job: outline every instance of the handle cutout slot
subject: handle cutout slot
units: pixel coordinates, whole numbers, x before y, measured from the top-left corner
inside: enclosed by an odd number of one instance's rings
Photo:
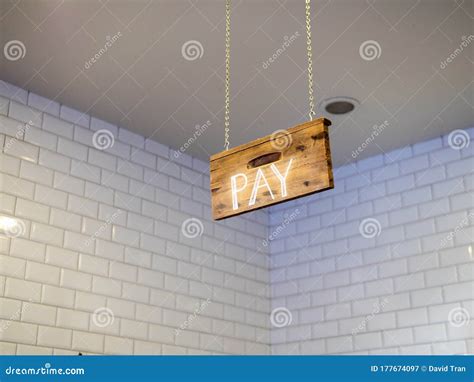
[[[281,159],[281,152],[275,152],[271,153],[265,154],[253,159],[252,160],[248,162],[247,167],[249,169],[259,167],[263,165],[266,165],[277,161]]]

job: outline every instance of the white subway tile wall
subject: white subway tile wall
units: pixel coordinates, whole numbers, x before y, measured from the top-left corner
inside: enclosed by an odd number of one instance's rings
[[[336,189],[218,223],[210,219],[208,164],[184,154],[175,158],[174,152],[166,146],[0,81],[1,215],[20,219],[20,228],[0,235],[0,354],[102,354],[429,354],[472,353],[474,332],[473,274],[474,200],[473,194],[474,144],[453,148],[445,136],[334,169]],[[471,127],[460,138],[474,137]]]
[[[437,138],[380,156],[334,169],[335,190],[280,205],[270,209],[269,228],[271,254],[272,312],[271,350],[273,354],[452,354],[473,353],[474,323],[474,195],[473,191],[474,151],[474,127],[457,133],[462,145],[454,145],[447,137]]]
[[[210,213],[208,164],[183,154],[178,162],[170,148],[6,83],[0,81],[1,215],[19,219],[19,230],[0,233],[0,353],[5,354],[113,354],[268,354],[270,350],[270,295],[268,249],[255,244],[266,239],[268,212],[260,211],[220,223],[213,222]],[[109,132],[101,137],[93,134],[105,130]]]

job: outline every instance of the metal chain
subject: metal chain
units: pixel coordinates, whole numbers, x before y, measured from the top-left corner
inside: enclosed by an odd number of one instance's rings
[[[224,146],[225,150],[229,150],[230,140],[229,142],[230,124],[230,16],[231,0],[226,0],[225,17],[226,21],[225,38],[225,118],[224,116],[225,124],[225,139]]]
[[[308,81],[309,103],[309,115],[311,122],[313,119],[314,114],[315,116],[314,107],[313,84],[313,79],[312,56],[312,51],[311,28],[311,21],[310,4],[311,0],[306,0],[306,20],[307,42],[307,47],[308,69]]]
[[[225,132],[224,148],[228,151],[230,143],[230,41],[231,37],[230,33],[230,18],[231,0],[226,0],[225,15],[226,22],[225,37],[225,114],[224,118]],[[312,121],[315,114],[314,109],[313,82],[312,57],[311,23],[311,17],[310,6],[311,0],[306,0],[306,20],[307,42],[308,72],[309,114],[310,120]]]

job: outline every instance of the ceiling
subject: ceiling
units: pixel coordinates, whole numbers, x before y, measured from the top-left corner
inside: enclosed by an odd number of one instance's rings
[[[210,122],[210,126],[186,149],[188,153],[205,159],[222,149],[224,141],[223,111],[224,83],[224,2],[208,0],[129,1],[83,0],[0,0],[0,35],[2,48],[12,40],[19,40],[24,46],[24,57],[9,61],[3,53],[0,63],[0,78],[49,98],[177,148],[196,135],[196,126]],[[316,115],[328,117],[334,124],[330,127],[331,145],[334,163],[340,165],[354,160],[353,151],[372,135],[374,125],[389,124],[356,158],[363,158],[474,124],[473,68],[474,40],[460,51],[463,36],[474,38],[474,1],[468,0],[312,0],[314,74],[316,103],[330,97],[345,96],[357,99],[360,103],[352,113],[342,116],[333,116],[320,109]],[[231,105],[231,147],[264,135],[305,122],[308,112],[304,0],[232,0]],[[185,44],[192,44],[197,49],[183,50]],[[360,49],[370,43],[375,50]],[[97,54],[96,63],[88,61]],[[445,62],[452,53],[455,58]]]

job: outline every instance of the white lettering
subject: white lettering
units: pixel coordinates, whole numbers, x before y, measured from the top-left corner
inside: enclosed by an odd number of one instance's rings
[[[237,193],[243,190],[247,185],[247,178],[245,174],[241,173],[240,173],[231,177],[232,198],[233,210],[235,210],[239,208]],[[237,177],[241,177],[245,179],[244,185],[237,189]]]
[[[255,181],[250,200],[249,201],[249,206],[254,205],[256,200],[257,193],[259,188],[264,187],[266,186],[269,191],[272,198],[274,200],[274,196],[263,173],[262,169],[258,169]],[[262,178],[264,183],[262,186],[259,185]]]
[[[282,176],[278,169],[273,162],[271,165],[271,168],[280,181],[281,185],[281,196],[286,198],[287,194],[286,183],[286,178],[287,176],[293,160],[293,158],[291,158],[286,169],[284,176]]]
[[[272,200],[275,200],[275,196],[269,184],[262,168],[258,168],[256,175],[248,205],[253,206],[256,202],[258,192],[262,188],[266,188]],[[231,183],[232,202],[233,210],[239,209],[239,193],[245,189],[248,185],[248,178],[246,174],[242,173],[239,173],[230,177]],[[281,193],[280,192],[281,197],[285,197],[288,195],[286,181],[294,158],[291,158],[283,172],[280,171],[274,163],[269,166],[275,176],[276,176],[280,183]],[[242,181],[238,179],[242,177]]]

